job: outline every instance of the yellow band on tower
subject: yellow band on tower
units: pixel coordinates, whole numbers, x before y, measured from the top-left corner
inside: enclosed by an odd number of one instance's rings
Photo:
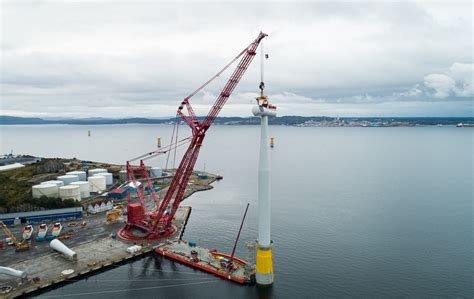
[[[259,247],[257,248],[256,261],[256,269],[258,273],[263,274],[268,274],[273,272],[273,268],[272,249],[270,248],[266,249],[262,249]]]

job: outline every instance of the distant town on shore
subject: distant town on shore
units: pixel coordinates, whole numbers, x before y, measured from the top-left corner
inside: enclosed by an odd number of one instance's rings
[[[400,127],[423,126],[447,126],[470,127],[474,127],[474,117],[353,117],[297,116],[282,116],[269,119],[269,125],[281,125],[303,127],[339,127],[343,126],[350,127]],[[80,125],[101,125],[124,124],[173,124],[176,118],[119,118],[115,119],[111,118],[61,118],[54,119],[30,117],[0,116],[0,125],[34,125],[57,124]],[[217,125],[259,125],[259,118],[255,117],[218,117],[215,122]]]

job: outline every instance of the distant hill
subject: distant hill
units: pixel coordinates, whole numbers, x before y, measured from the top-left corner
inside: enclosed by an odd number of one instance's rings
[[[167,123],[171,121],[171,119],[159,119],[137,118],[112,119],[102,118],[94,118],[72,119],[65,118],[59,119],[46,119],[38,118],[22,117],[4,116],[0,116],[0,125],[21,125],[28,124],[32,125],[47,124],[63,124],[86,125],[116,124],[156,124]]]
[[[274,117],[269,119],[269,124],[274,125],[288,125],[293,126],[307,124],[320,124],[323,126],[327,125],[340,124],[345,125],[357,122],[366,122],[374,124],[380,123],[387,124],[398,124],[402,123],[412,125],[455,125],[459,123],[474,123],[474,117],[349,117],[339,118],[320,116],[305,117],[303,116],[283,116],[279,117]],[[119,119],[97,118],[67,119],[69,118],[51,119],[47,119],[28,117],[0,116],[0,125],[33,125],[56,124],[85,125],[100,125],[123,124],[162,124],[173,123],[175,119],[173,118],[154,119],[150,118],[123,118]],[[225,125],[258,125],[261,121],[256,117],[218,117],[215,121],[216,124]],[[200,120],[205,117],[199,117]]]
[[[4,116],[0,115],[0,124],[4,124],[2,125],[9,124],[45,124],[49,123],[48,121],[40,118],[32,118],[20,117],[8,116]]]

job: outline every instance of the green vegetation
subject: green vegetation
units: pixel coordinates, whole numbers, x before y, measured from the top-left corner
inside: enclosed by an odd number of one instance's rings
[[[15,178],[24,178],[23,174],[26,173],[25,169],[18,169],[17,172],[13,170],[6,172],[0,173],[0,212],[14,212],[22,210],[27,207],[22,207],[28,204],[32,198],[31,197],[31,186],[33,185],[26,180],[19,180]]]
[[[73,199],[67,199],[63,200],[59,198],[51,198],[44,196],[40,197],[42,198],[32,199],[31,198],[31,203],[33,206],[40,207],[46,209],[55,209],[72,207],[81,206],[81,204]]]
[[[24,211],[61,208],[80,206],[80,204],[71,199],[64,201],[58,198],[49,198],[44,196],[40,198],[32,198],[32,193],[31,189],[33,185],[45,180],[51,179],[58,175],[57,171],[64,167],[62,163],[56,159],[46,159],[36,164],[28,165],[22,168],[6,171],[0,173],[0,213],[19,212]]]

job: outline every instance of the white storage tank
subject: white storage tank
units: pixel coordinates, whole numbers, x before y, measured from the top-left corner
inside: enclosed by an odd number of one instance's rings
[[[75,185],[79,186],[79,187],[81,198],[82,199],[90,197],[90,185],[88,181],[76,181],[78,182],[73,182],[69,185]]]
[[[127,180],[127,171],[125,170],[121,170],[119,173],[119,179],[122,183],[123,182]]]
[[[63,181],[55,180],[49,180],[51,181],[46,181],[39,184],[55,184],[59,187],[58,188],[62,186],[64,186],[64,182]]]
[[[150,176],[151,178],[155,178],[162,177],[163,173],[162,169],[159,167],[152,167],[150,170]]]
[[[113,184],[113,174],[111,173],[100,173],[98,174],[93,175],[96,176],[101,176],[105,177],[106,185],[110,185],[109,186]]]
[[[70,171],[72,172],[67,172],[66,175],[77,175],[80,182],[81,181],[86,181],[87,179],[86,172],[84,171]]]
[[[91,176],[96,175],[94,174],[105,173],[109,172],[107,170],[107,169],[98,168],[96,169],[89,169],[88,171],[88,175]]]
[[[65,175],[57,177],[57,180],[63,181],[65,186],[70,184],[71,183],[79,180],[79,179],[77,175]]]
[[[41,185],[36,185],[32,187],[32,197],[35,198],[39,198],[43,196],[52,197],[50,198],[55,198],[59,197],[59,187],[55,184],[39,184]]]
[[[59,188],[59,194],[60,198],[64,200],[67,199],[73,199],[77,201],[81,201],[80,187],[76,185],[68,185]]]
[[[101,192],[105,190],[106,188],[106,178],[103,176],[90,176],[88,179],[89,185],[90,183],[90,192]]]

